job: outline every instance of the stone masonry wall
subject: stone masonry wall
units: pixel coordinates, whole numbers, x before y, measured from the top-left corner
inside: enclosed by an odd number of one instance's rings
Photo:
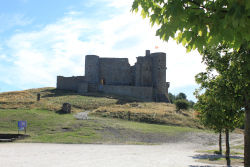
[[[78,85],[82,83],[86,82],[85,79],[85,77],[83,76],[77,76],[69,77],[57,76],[57,89],[60,89],[72,91],[78,91]]]
[[[88,91],[88,84],[86,83],[82,83],[78,85],[78,91],[76,92],[81,93],[87,93]]]
[[[99,63],[100,61],[99,74],[100,74],[99,79],[104,79],[105,82],[104,85],[131,85],[132,79],[131,72],[131,68],[127,58],[100,58]]]
[[[138,57],[137,59],[137,63],[135,65],[135,72],[134,70],[135,76],[135,85],[138,86],[144,86],[151,87],[153,86],[152,77],[152,58],[148,56],[144,57]]]
[[[118,94],[131,96],[145,101],[153,101],[152,97],[153,93],[153,88],[151,87],[146,87],[132,86],[128,86],[110,85],[100,85],[99,90],[105,93]]]

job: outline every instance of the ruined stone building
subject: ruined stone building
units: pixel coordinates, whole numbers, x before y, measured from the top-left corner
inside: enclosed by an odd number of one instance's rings
[[[57,76],[57,89],[60,89],[74,91],[81,93],[92,92],[100,91],[106,93],[126,95],[138,98],[145,101],[169,102],[167,94],[168,92],[169,82],[166,83],[166,53],[152,53],[148,50],[146,50],[146,55],[137,57],[137,61],[133,67],[129,65],[128,58],[104,58],[94,55],[86,55],[85,60],[85,76],[77,76],[69,77]]]

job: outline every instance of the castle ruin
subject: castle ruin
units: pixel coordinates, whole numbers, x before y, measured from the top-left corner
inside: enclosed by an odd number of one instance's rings
[[[106,93],[126,95],[134,97],[146,101],[165,102],[169,102],[168,95],[167,97],[169,84],[166,80],[166,53],[159,52],[150,54],[150,50],[146,50],[146,55],[137,57],[137,61],[134,66],[130,66],[127,58],[103,58],[96,55],[86,55],[85,60],[85,76],[77,76],[69,77],[57,76],[57,89],[61,89],[66,90],[75,91],[79,93],[94,92],[100,91]]]

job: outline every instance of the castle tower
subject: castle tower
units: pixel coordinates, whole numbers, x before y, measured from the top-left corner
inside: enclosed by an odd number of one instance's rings
[[[156,92],[157,96],[163,95],[164,94],[165,96],[166,90],[166,53],[160,52],[156,53],[152,53],[151,55],[152,59],[152,72],[153,86]]]
[[[99,56],[93,55],[86,55],[85,60],[85,74],[87,83],[92,84],[99,84]]]

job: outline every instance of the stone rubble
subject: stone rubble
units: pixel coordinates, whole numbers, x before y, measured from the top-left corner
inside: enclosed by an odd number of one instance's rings
[[[80,120],[85,120],[89,119],[88,114],[90,111],[85,111],[72,115],[75,117]]]

